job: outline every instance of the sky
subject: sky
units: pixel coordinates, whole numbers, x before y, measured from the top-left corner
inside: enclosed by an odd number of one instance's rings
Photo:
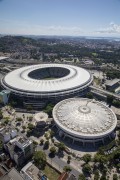
[[[120,37],[120,0],[0,0],[0,34],[7,34],[30,35],[56,35],[79,36],[100,36],[104,37],[105,36],[109,37],[113,36],[116,37]]]

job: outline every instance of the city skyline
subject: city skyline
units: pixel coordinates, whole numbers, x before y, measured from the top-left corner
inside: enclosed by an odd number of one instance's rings
[[[7,0],[0,0],[0,22],[1,26],[0,29],[0,34],[10,34],[33,35],[60,35],[65,36],[63,35],[74,36],[82,36],[113,37],[120,37],[120,23],[119,19],[120,15],[120,0],[100,0],[102,1],[96,0],[56,0],[28,0],[24,1],[12,0],[11,1]]]

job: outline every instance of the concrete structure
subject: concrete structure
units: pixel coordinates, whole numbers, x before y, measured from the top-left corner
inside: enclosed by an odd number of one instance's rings
[[[18,171],[14,168],[13,168],[8,172],[4,175],[5,176],[0,177],[1,180],[24,180]]]
[[[15,129],[5,128],[1,128],[0,131],[0,139],[1,139],[3,143],[5,143],[9,142],[9,141],[17,136],[17,130]]]
[[[118,120],[120,120],[120,108],[119,108],[112,106],[111,107],[111,108],[116,115]]]
[[[17,146],[23,151],[24,155],[26,158],[30,156],[33,152],[33,142],[30,140],[22,136],[20,138],[20,136],[16,138],[16,146]]]
[[[113,91],[120,86],[120,79],[115,79],[111,80],[108,80],[105,85],[106,86],[106,90]]]
[[[111,138],[110,139],[115,137],[114,129],[116,128],[117,123],[117,119],[115,115],[111,109],[110,109],[105,105],[97,101],[85,98],[69,98],[71,99],[67,99],[60,102],[56,105],[55,106],[53,110],[53,116],[55,123],[59,130],[59,135],[65,138],[65,137],[69,137],[70,138],[74,141],[78,141],[84,143],[93,143],[94,145],[98,143],[104,143],[104,142],[107,138]]]
[[[11,140],[6,144],[4,144],[5,151],[6,150],[9,154],[11,159],[19,166],[23,165],[23,164],[26,160],[30,158],[33,153],[33,142],[30,140],[24,137],[19,136]]]
[[[4,56],[0,56],[0,62],[2,62],[8,59],[9,57]]]
[[[43,107],[47,104],[45,103],[51,102],[55,103],[66,98],[77,96],[84,96],[88,91],[89,85],[92,83],[93,79],[89,72],[82,68],[70,65],[62,64],[41,64],[39,65],[34,65],[21,68],[13,71],[9,73],[1,80],[1,84],[4,89],[6,89],[10,90],[12,95],[17,96],[15,97],[19,99],[19,104],[21,99],[22,99],[22,101],[26,106],[31,104],[34,107]]]
[[[48,125],[49,120],[48,119],[48,115],[47,114],[43,112],[38,112],[40,113],[36,113],[34,117],[34,121],[36,126],[40,127],[44,127],[47,123]]]
[[[10,94],[10,91],[8,90],[4,90],[0,92],[0,103],[3,103],[4,105],[8,103],[9,98]]]
[[[39,169],[31,162],[30,162],[24,166],[21,170],[20,173],[22,177],[26,180],[38,180],[42,179],[45,180],[46,179],[47,180],[47,177],[41,173]]]

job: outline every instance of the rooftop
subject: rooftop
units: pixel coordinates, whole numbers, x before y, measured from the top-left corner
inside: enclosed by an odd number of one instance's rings
[[[27,176],[29,176],[34,180],[39,180],[40,178],[39,173],[40,171],[39,170],[33,163],[29,162],[27,165],[22,168],[21,173],[23,173],[23,172],[27,174],[29,175]]]
[[[10,57],[0,56],[0,60],[8,59]]]
[[[18,136],[16,139],[18,143],[22,144],[23,146],[27,144],[30,144],[31,142],[32,141],[23,136]]]
[[[110,86],[114,86],[113,85],[120,82],[120,79],[115,79],[111,80],[107,80],[106,85]]]
[[[45,121],[45,123],[48,119],[48,117],[47,113],[41,112],[37,113],[36,113],[34,117],[35,121],[37,122],[41,121]]]
[[[53,112],[53,117],[55,121],[55,122],[63,131],[75,136],[89,138],[94,137],[101,137],[107,134],[108,134],[114,130],[117,124],[117,119],[115,115],[111,109],[110,109],[105,105],[97,101],[85,98],[69,98],[71,99],[67,99],[60,102],[54,107]]]
[[[7,174],[2,177],[1,176],[1,180],[24,180],[19,173],[15,168],[12,168]]]
[[[75,66],[63,64],[42,64],[38,65],[34,65],[20,68],[9,73],[4,77],[3,82],[4,86],[12,90],[19,91],[21,90],[26,92],[26,91],[31,93],[36,92],[57,92],[70,90],[74,88],[82,87],[87,85],[92,82],[92,78],[89,72],[86,70],[82,68]]]

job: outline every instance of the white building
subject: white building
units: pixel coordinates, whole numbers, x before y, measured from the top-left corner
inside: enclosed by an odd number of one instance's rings
[[[46,105],[46,103],[51,102],[58,102],[66,98],[85,95],[88,91],[89,87],[92,83],[93,79],[90,73],[86,70],[82,68],[75,66],[63,64],[41,64],[39,65],[34,65],[20,68],[9,73],[1,80],[1,84],[3,88],[11,91],[11,94],[15,96],[19,101],[23,102],[24,105],[31,105],[34,107],[42,107]]]
[[[2,128],[1,130],[0,128],[0,137],[3,142],[4,143],[10,142],[9,141],[17,136],[17,130],[15,129],[6,128]]]
[[[34,121],[36,126],[41,127],[42,127],[48,124],[49,122],[47,113],[45,113],[41,111],[41,112],[35,114],[34,117]]]
[[[72,142],[76,141],[80,142],[84,145],[86,143],[93,143],[94,145],[100,143],[105,143],[103,142],[107,140],[105,139],[111,139],[115,137],[114,129],[115,129],[117,124],[117,120],[116,116],[112,110],[105,105],[97,101],[85,98],[69,98],[71,99],[67,99],[60,102],[56,105],[55,106],[53,110],[53,116],[56,126],[58,127],[59,135],[63,137],[68,137],[74,141]]]
[[[30,162],[24,166],[21,170],[20,173],[22,177],[26,180],[37,180],[41,179],[40,177],[40,173],[39,169],[32,163]]]

